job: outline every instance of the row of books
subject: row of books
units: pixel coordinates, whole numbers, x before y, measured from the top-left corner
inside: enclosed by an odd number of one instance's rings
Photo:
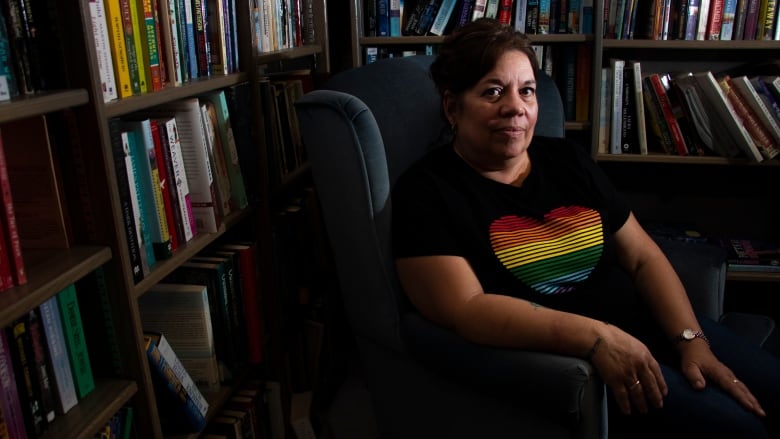
[[[253,48],[256,54],[259,54],[316,43],[314,12],[313,0],[249,0],[250,14],[253,27]]]
[[[656,0],[645,2],[634,0],[605,0],[604,37],[616,39],[694,40],[780,40],[780,28],[777,24],[776,0]]]
[[[204,95],[173,102],[140,113],[109,121],[111,132],[115,166],[133,275],[136,282],[144,278],[158,259],[167,259],[182,245],[190,240],[199,232],[216,233],[226,215],[245,208],[248,203],[224,90],[219,90]]]
[[[735,75],[725,72],[714,74],[710,71],[675,73],[643,73],[639,61],[611,59],[610,66],[602,69],[602,101],[599,128],[599,152],[618,154],[626,153],[643,154],[654,151],[677,155],[717,155],[725,157],[743,156],[757,162],[775,158],[780,152],[780,78],[776,75],[748,75],[739,69]]]
[[[63,64],[63,52],[60,44],[61,30],[56,24],[57,5],[52,1],[37,1],[3,0],[0,4],[0,101],[6,101],[16,96],[60,88],[64,85]]]
[[[42,436],[56,417],[69,411],[94,390],[95,384],[87,344],[87,336],[82,320],[76,284],[72,284],[0,331],[0,410],[2,414],[1,421],[10,439],[38,438]]]
[[[235,2],[230,0],[90,0],[89,4],[94,39],[103,92],[103,99],[107,101],[160,90],[168,83],[178,85],[194,79],[237,72],[239,64]],[[173,63],[173,78],[167,77],[166,63]]]
[[[163,416],[163,428],[169,432],[199,431],[203,428],[209,405],[199,392],[215,390],[222,384],[234,384],[241,371],[249,364],[259,365],[263,360],[263,343],[264,325],[260,308],[257,273],[258,262],[256,244],[232,243],[214,247],[185,262],[160,283],[154,286],[138,300],[142,325],[147,334],[146,347],[152,369],[161,369],[160,357],[151,350],[157,349],[173,370],[181,375],[180,379],[191,400],[179,405],[176,413]],[[167,404],[159,403],[161,411],[171,404]]]
[[[366,0],[366,23],[365,36],[376,36],[446,35],[455,28],[482,17],[492,18],[508,25],[512,25],[519,31],[530,34],[578,33],[592,33],[593,7],[592,0],[407,0],[402,2],[390,0]]]

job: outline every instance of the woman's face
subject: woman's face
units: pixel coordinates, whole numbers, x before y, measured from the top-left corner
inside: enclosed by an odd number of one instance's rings
[[[509,50],[499,58],[494,68],[478,81],[475,85],[458,96],[446,92],[443,104],[449,122],[455,125],[456,134],[454,140],[455,147],[461,154],[468,155],[471,160],[479,161],[482,166],[490,167],[525,154],[533,136],[538,113],[535,76],[530,61],[524,53],[516,50]]]

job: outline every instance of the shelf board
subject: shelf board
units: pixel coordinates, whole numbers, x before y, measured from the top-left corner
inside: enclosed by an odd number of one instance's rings
[[[106,117],[117,117],[173,101],[198,95],[215,90],[229,87],[247,81],[248,75],[242,72],[219,76],[214,76],[190,81],[178,86],[169,85],[159,91],[147,93],[117,100],[106,103],[105,108]]]
[[[621,162],[644,163],[685,164],[690,165],[694,164],[699,165],[734,165],[757,166],[780,166],[780,161],[776,160],[766,160],[760,163],[755,162],[744,158],[730,158],[711,156],[681,156],[658,153],[653,153],[645,155],[633,154],[610,154],[598,153],[595,158],[597,162]]]
[[[569,121],[565,121],[565,131],[583,131],[590,130],[591,126],[591,122]]]
[[[603,39],[603,45],[604,49],[649,49],[678,50],[755,50],[778,49],[778,42],[770,40],[730,40],[726,41],[710,40],[665,40],[661,41],[657,40],[625,40]]]
[[[318,54],[322,52],[322,47],[319,45],[314,44],[310,45],[307,45],[286,49],[262,53],[257,55],[255,62],[256,65],[260,65],[279,61],[295,59]]]
[[[377,46],[400,45],[432,45],[441,44],[444,40],[445,36],[403,36],[399,37],[360,37],[359,42],[361,46]],[[558,34],[540,35],[532,34],[528,36],[531,41],[535,43],[553,44],[556,43],[580,43],[593,40],[593,34]]]
[[[8,101],[0,103],[0,123],[4,123],[37,115],[44,114],[82,105],[89,102],[89,96],[87,91],[82,89],[42,92],[31,95],[27,95],[16,97]]]
[[[110,420],[112,416],[134,396],[137,391],[137,385],[134,381],[113,379],[115,380],[96,380],[96,388],[82,400],[65,415],[58,415],[41,439],[67,438],[74,439],[90,439]]]
[[[0,293],[0,327],[5,327],[14,319],[42,303],[69,285],[91,272],[111,259],[111,251],[109,247],[86,246],[80,246],[67,249],[39,250],[23,250],[25,266],[28,278],[28,283],[24,285],[15,287]]]
[[[251,208],[248,207],[240,211],[232,213],[222,220],[222,223],[216,233],[199,233],[193,237],[190,241],[180,246],[175,252],[171,258],[163,260],[157,261],[151,269],[150,274],[133,287],[133,295],[136,299],[141,297],[149,288],[160,282],[176,268],[183,263],[196,255],[214,242],[228,230],[238,223],[249,216]]]

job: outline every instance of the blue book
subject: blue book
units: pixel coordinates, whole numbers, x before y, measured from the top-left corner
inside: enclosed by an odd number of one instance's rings
[[[13,64],[7,26],[5,20],[4,6],[0,4],[0,101],[6,101],[18,95],[18,89],[13,68]]]
[[[65,414],[78,403],[78,399],[68,356],[66,342],[56,296],[55,295],[39,306],[46,341],[48,357],[53,375],[53,386],[57,413]]]
[[[390,36],[390,0],[376,0],[377,6],[377,36]]]
[[[401,36],[401,20],[402,0],[389,0],[389,26],[390,36]]]
[[[123,147],[126,147],[126,161],[128,180],[128,185],[130,190],[131,204],[135,213],[136,226],[143,264],[144,273],[146,276],[156,261],[152,244],[150,228],[147,219],[146,207],[144,202],[142,178],[140,168],[140,160],[135,153],[137,151],[139,140],[135,132],[126,130],[122,132],[123,142]]]
[[[186,69],[189,79],[196,79],[198,75],[197,60],[194,23],[192,7],[192,3],[188,0],[180,0],[179,4],[180,6],[179,11],[180,23],[182,31],[184,37],[183,42],[184,50],[186,61]]]

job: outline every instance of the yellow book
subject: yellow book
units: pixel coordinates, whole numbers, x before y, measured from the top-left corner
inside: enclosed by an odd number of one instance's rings
[[[148,47],[148,43],[146,37],[146,28],[143,9],[143,0],[129,0],[129,2],[133,32],[134,48],[138,65],[139,84],[141,93],[145,93],[149,91],[150,67]]]
[[[128,97],[133,95],[130,77],[125,41],[121,9],[119,0],[105,0],[105,3],[109,28],[109,36],[111,48],[113,65],[118,86],[118,94],[120,98]]]

